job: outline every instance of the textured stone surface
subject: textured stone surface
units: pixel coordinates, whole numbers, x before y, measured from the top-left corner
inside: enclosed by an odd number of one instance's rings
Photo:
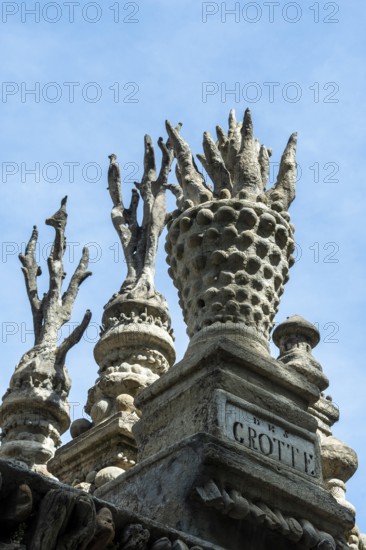
[[[109,466],[113,466],[126,471],[135,464],[136,456],[136,448],[131,429],[136,420],[136,415],[129,415],[119,412],[69,442],[58,450],[48,465],[49,470],[64,482],[74,486],[83,483],[88,483],[88,491],[93,492],[95,487],[94,483],[97,472]]]
[[[114,154],[110,156],[108,185],[113,203],[112,220],[121,241],[127,264],[127,278],[105,307],[95,358],[99,366],[98,379],[89,392],[85,409],[92,420],[78,419],[71,425],[73,440],[63,447],[49,463],[49,469],[75,488],[67,487],[24,470],[0,463],[4,481],[0,489],[0,546],[37,549],[212,550],[365,550],[363,538],[354,522],[354,508],[345,500],[345,483],[358,467],[354,451],[333,436],[330,428],[340,415],[330,399],[321,394],[329,382],[311,352],[320,339],[318,329],[296,314],[277,327],[272,338],[281,351],[277,361],[269,356],[269,335],[293,259],[294,231],[287,211],[295,195],[296,169],[296,134],[292,135],[283,153],[275,186],[266,191],[271,151],[255,139],[249,109],[240,124],[230,112],[228,133],[217,127],[217,143],[205,132],[203,140],[204,154],[197,156],[214,184],[209,185],[197,167],[189,147],[180,134],[180,129],[167,122],[168,142],[159,139],[163,165],[157,175],[152,140],[146,135],[143,180],[136,184],[129,208],[123,206],[120,171]],[[166,252],[191,339],[184,359],[170,370],[175,358],[169,311],[164,297],[154,289],[154,272],[158,239],[165,222],[165,189],[173,191],[178,209],[169,216]],[[178,186],[167,180],[175,156]],[[143,198],[143,223],[137,222],[138,197]],[[63,221],[62,208],[52,223]]]
[[[279,360],[290,368],[304,375],[321,389],[328,387],[329,382],[323,371],[321,366],[312,355],[312,349],[319,343],[320,335],[316,327],[298,315],[293,315],[277,326],[273,332],[273,340],[280,350]]]
[[[158,144],[162,152],[162,163],[160,173],[156,173],[154,148],[150,136],[145,136],[144,174],[140,183],[136,183],[129,208],[123,206],[120,169],[115,155],[110,155],[110,165],[108,173],[108,188],[113,202],[112,221],[121,241],[127,265],[127,276],[119,292],[114,295],[106,305],[102,320],[101,337],[95,348],[94,354],[99,367],[99,377],[96,383],[89,391],[85,411],[90,414],[95,426],[123,408],[128,414],[134,412],[133,398],[144,388],[152,383],[174,363],[175,356],[169,312],[166,300],[154,287],[155,262],[159,237],[165,224],[166,210],[166,200],[165,196],[167,180],[173,158],[173,152],[169,142],[165,143],[160,138]],[[137,211],[140,195],[143,201],[143,219],[140,226],[137,219]],[[127,404],[126,395],[132,396],[131,402]]]
[[[267,346],[269,332],[283,291],[283,286],[288,278],[289,263],[294,249],[293,232],[287,220],[263,204],[234,199],[220,200],[189,209],[174,220],[169,229],[166,246],[171,275],[178,289],[184,316],[188,326],[188,333],[191,337],[203,328],[215,326],[222,330],[222,324],[229,323],[240,324],[255,335]]]
[[[322,395],[320,398],[309,410],[315,417],[318,423],[318,429],[317,431],[320,443],[322,467],[325,484],[332,496],[341,504],[346,507],[354,514],[357,512],[354,507],[346,498],[346,482],[353,476],[357,469],[358,465],[357,455],[353,449],[337,438],[332,435],[331,427],[339,418],[339,412],[338,408],[332,401],[331,397]],[[349,533],[349,539],[355,548],[361,547],[361,537],[356,525],[354,530]]]
[[[62,200],[60,209],[45,222],[54,228],[56,233],[54,242],[48,261],[50,287],[40,300],[38,296],[37,277],[42,273],[35,256],[38,232],[35,227],[26,249],[25,255],[20,255],[28,295],[32,310],[35,342],[34,347],[23,355],[11,379],[9,388],[3,397],[3,401],[0,412],[3,440],[0,449],[0,457],[20,460],[32,468],[47,474],[46,464],[60,444],[60,436],[69,427],[69,406],[67,400],[71,382],[65,367],[66,354],[81,338],[91,318],[91,312],[87,311],[82,321],[62,343],[58,344],[58,330],[71,319],[72,308],[80,285],[91,273],[87,271],[88,261],[88,250],[84,248],[82,257],[76,270],[71,279],[66,292],[62,293],[62,283],[65,276],[62,261],[66,246],[65,231],[67,218],[66,197]]]
[[[104,308],[100,337],[93,353],[99,367],[97,380],[89,390],[85,410],[92,420],[89,424],[83,419],[76,420],[71,427],[72,436],[76,438],[74,446],[63,449],[52,463],[52,470],[64,481],[74,484],[83,483],[84,488],[89,467],[96,472],[107,467],[128,469],[136,463],[136,448],[131,428],[138,419],[139,412],[134,405],[134,398],[143,390],[159,378],[176,360],[168,305],[162,294],[155,290],[154,282],[155,262],[159,237],[164,226],[166,217],[165,202],[167,180],[173,158],[173,152],[169,142],[165,144],[160,138],[158,144],[162,152],[162,163],[160,173],[156,174],[154,150],[150,136],[145,137],[144,175],[133,191],[129,208],[123,206],[120,169],[115,155],[111,155],[108,176],[108,188],[113,202],[112,221],[121,241],[127,266],[127,276],[119,292],[115,293]],[[137,211],[140,195],[143,202],[143,218],[140,226],[137,218]],[[91,483],[88,490],[93,491],[96,484]],[[80,464],[79,453],[83,455],[83,465]],[[99,482],[107,477],[95,478]],[[107,442],[105,433],[110,437]]]
[[[319,444],[316,435],[317,424],[306,409],[319,398],[320,389],[310,384],[304,375],[275,360],[253,352],[229,341],[204,348],[195,357],[189,356],[141,394],[137,400],[143,416],[134,429],[141,454],[139,464],[116,480],[100,487],[96,493],[99,497],[153,516],[162,522],[208,540],[224,548],[239,550],[243,540],[253,541],[249,549],[295,548],[295,536],[309,538],[309,528],[300,530],[301,521],[310,522],[317,534],[314,543],[342,539],[342,533],[353,526],[353,512],[338,504],[323,485]],[[203,506],[202,497],[197,501],[197,488],[206,487],[210,478],[222,492],[208,489],[211,506]],[[275,518],[261,509],[258,503],[274,511]],[[282,514],[285,519],[282,528],[274,528]],[[250,512],[245,513],[247,501],[254,504]],[[222,513],[226,505],[232,513]],[[237,503],[233,509],[230,499]],[[224,537],[230,531],[230,538]]]
[[[20,468],[7,461],[0,460],[0,477],[4,480],[0,490],[0,549],[5,550],[91,550],[118,549],[143,550],[148,543],[148,548],[161,549],[183,548],[190,550],[220,550],[220,548],[212,545],[199,538],[190,536],[152,521],[128,511],[125,506],[119,509],[82,492],[35,473],[26,468]]]
[[[169,272],[178,290],[180,303],[187,326],[188,335],[192,337],[204,329],[208,329],[200,338],[217,337],[220,331],[245,332],[249,342],[253,340],[253,347],[264,352],[268,349],[268,338],[284,287],[288,279],[288,270],[294,261],[292,254],[294,250],[293,227],[289,222],[288,208],[295,195],[296,171],[296,135],[291,136],[281,160],[277,182],[270,190],[266,191],[269,169],[269,150],[254,139],[250,109],[246,109],[243,124],[236,121],[234,112],[230,113],[228,135],[219,127],[217,145],[206,132],[203,141],[205,155],[198,156],[213,181],[214,189],[210,190],[196,166],[188,145],[174,128],[167,122],[167,128],[177,160],[177,173],[183,199],[177,203],[178,207],[169,225],[166,247]]]

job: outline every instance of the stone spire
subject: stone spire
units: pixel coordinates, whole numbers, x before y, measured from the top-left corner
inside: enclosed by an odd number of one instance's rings
[[[248,346],[267,354],[269,334],[288,275],[288,269],[294,262],[292,254],[294,250],[293,227],[289,222],[288,209],[295,196],[296,172],[296,134],[292,134],[283,153],[276,184],[266,191],[271,150],[255,139],[250,111],[246,109],[243,123],[236,121],[234,110],[230,112],[228,133],[217,126],[217,142],[205,131],[203,139],[204,155],[197,155],[214,184],[211,190],[197,167],[189,147],[177,130],[167,121],[167,129],[177,161],[177,177],[180,185],[174,188],[178,207],[170,221],[166,247],[169,272],[177,289],[192,345],[199,340],[215,339],[219,333],[234,337],[245,334]]]
[[[69,406],[67,400],[70,388],[70,380],[65,367],[66,354],[81,338],[91,318],[91,312],[87,311],[82,321],[62,343],[58,345],[58,332],[63,325],[70,320],[74,302],[81,284],[91,273],[87,271],[89,254],[87,248],[83,249],[82,257],[71,279],[66,292],[62,293],[62,284],[66,275],[63,268],[63,257],[66,247],[65,230],[67,218],[66,197],[62,200],[60,209],[44,222],[55,229],[55,239],[47,262],[50,279],[49,291],[39,298],[36,278],[42,274],[36,260],[37,229],[35,226],[24,255],[19,256],[21,263],[33,316],[34,336],[34,346],[23,355],[14,372],[0,410],[2,430],[2,444],[0,448],[0,457],[24,462],[32,469],[48,474],[46,464],[60,444],[60,437],[69,427]]]
[[[144,172],[141,182],[135,183],[129,207],[125,207],[122,196],[120,168],[115,154],[109,155],[108,187],[113,203],[111,215],[113,224],[121,241],[127,265],[127,275],[119,291],[113,295],[104,308],[100,338],[94,349],[95,360],[99,366],[98,377],[94,385],[89,391],[85,410],[92,420],[78,419],[71,425],[71,434],[75,439],[58,453],[52,464],[53,471],[65,482],[76,484],[81,482],[84,489],[91,491],[130,468],[136,463],[136,445],[131,429],[138,419],[138,412],[134,404],[134,398],[145,388],[154,382],[174,363],[175,354],[169,309],[164,296],[157,291],[154,284],[155,263],[159,237],[166,221],[166,189],[168,176],[174,156],[169,140],[165,144],[162,138],[157,141],[162,154],[161,168],[157,174],[153,143],[150,136],[145,136]],[[143,202],[143,217],[141,225],[136,218],[140,197]],[[79,455],[82,449],[84,460],[81,466]]]

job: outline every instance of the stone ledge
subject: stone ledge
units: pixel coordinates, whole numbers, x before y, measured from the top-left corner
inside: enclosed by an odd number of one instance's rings
[[[225,525],[227,520],[208,511],[204,515],[203,506],[191,499],[196,487],[202,487],[211,479],[225,487],[233,487],[252,502],[263,501],[272,509],[279,509],[283,515],[309,521],[320,532],[329,533],[336,541],[354,526],[354,516],[349,510],[339,504],[322,485],[298,472],[294,472],[284,465],[280,468],[278,464],[253,453],[243,456],[238,456],[237,443],[223,442],[206,434],[196,434],[142,462],[126,473],[97,490],[98,496],[109,500],[117,505],[123,502],[127,503],[130,509],[145,515],[154,514],[154,518],[176,529],[178,512],[180,529],[197,536],[199,532],[201,537],[225,547],[222,538],[211,535],[212,521],[216,528],[232,528],[240,533],[244,528],[241,523],[236,528]],[[228,547],[236,550],[242,547],[233,545]]]
[[[187,355],[161,378],[152,385],[144,390],[136,399],[137,408],[141,408],[147,403],[176,385],[183,379],[194,377],[199,369],[199,364],[206,359],[213,356],[218,359],[222,357],[226,360],[241,361],[246,368],[261,376],[292,393],[302,402],[306,401],[315,402],[320,396],[320,389],[308,381],[306,377],[297,372],[293,372],[281,362],[269,357],[262,356],[237,344],[228,338],[222,337],[220,341],[201,345],[194,355]]]
[[[124,508],[118,508],[109,503],[29,470],[9,461],[0,460],[0,549],[13,550],[57,550],[61,542],[69,548],[92,548],[96,550],[112,549],[167,550],[225,550],[221,547],[213,545],[197,538],[167,527],[157,522],[134,513]],[[110,536],[108,542],[100,536],[108,531]]]

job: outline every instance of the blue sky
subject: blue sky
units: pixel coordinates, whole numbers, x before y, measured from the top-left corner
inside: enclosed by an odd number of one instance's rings
[[[67,365],[74,384],[70,395],[75,418],[81,416],[87,392],[98,374],[93,356],[103,305],[122,283],[126,270],[110,218],[111,203],[106,187],[107,155],[115,151],[123,171],[126,198],[133,180],[142,175],[143,135],[148,132],[156,142],[160,135],[165,136],[164,121],[183,122],[182,133],[196,153],[201,152],[202,132],[214,132],[216,124],[225,125],[232,106],[240,117],[248,105],[252,110],[256,136],[273,150],[273,164],[278,161],[291,132],[299,131],[298,160],[301,169],[296,200],[290,210],[296,229],[298,260],[292,269],[277,317],[277,323],[297,312],[320,327],[322,339],[314,353],[330,379],[329,393],[340,407],[341,419],[333,433],[357,450],[360,468],[348,485],[348,499],[357,507],[359,527],[366,532],[366,477],[364,326],[366,267],[364,253],[366,198],[363,179],[365,101],[364,36],[365,3],[353,0],[343,4],[336,2],[214,2],[146,0],[136,2],[78,3],[71,18],[70,7],[61,2],[40,2],[37,16],[25,11],[36,3],[3,2],[0,39],[2,94],[0,105],[2,125],[1,176],[2,291],[0,301],[2,336],[1,395],[21,355],[32,346],[31,317],[17,254],[30,235],[34,223],[40,230],[40,261],[44,268],[41,290],[47,286],[45,256],[53,231],[42,222],[58,208],[61,197],[69,195],[67,241],[73,244],[66,256],[66,272],[71,275],[84,244],[90,243],[92,277],[81,287],[72,320],[77,322],[89,306],[93,312],[92,324],[82,342],[68,354]],[[177,358],[181,358],[188,343],[175,290],[168,276],[162,240],[160,245],[156,282],[157,288],[165,293],[170,305],[176,337]]]

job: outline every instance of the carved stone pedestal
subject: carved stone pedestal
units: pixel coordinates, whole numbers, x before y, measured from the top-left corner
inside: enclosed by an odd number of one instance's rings
[[[314,417],[307,412],[309,405],[315,403],[327,382],[321,370],[309,380],[302,372],[293,371],[279,361],[258,354],[244,347],[245,341],[237,344],[222,337],[214,344],[207,344],[184,359],[138,397],[135,402],[142,411],[142,418],[133,429],[139,447],[139,465],[97,490],[96,495],[202,539],[227,550],[251,549],[260,550],[303,548],[346,548],[345,532],[352,528],[354,520],[352,512],[338,503],[323,485],[319,444],[316,434],[317,424]]]

